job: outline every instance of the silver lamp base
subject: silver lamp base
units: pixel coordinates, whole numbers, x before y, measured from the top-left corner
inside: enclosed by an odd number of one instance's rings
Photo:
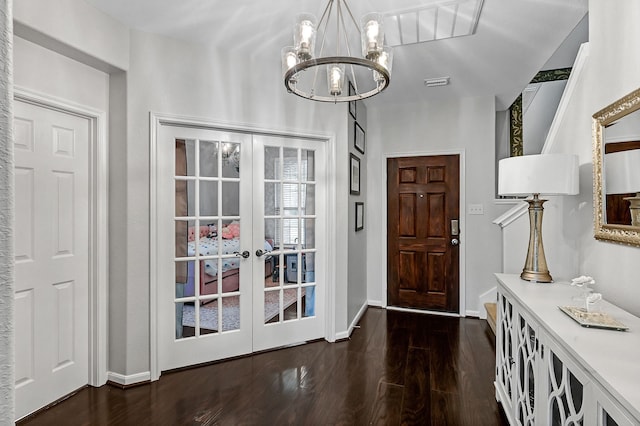
[[[529,212],[530,232],[528,250],[526,261],[520,277],[524,280],[543,283],[549,283],[553,281],[548,269],[544,252],[542,236],[543,203],[548,200],[539,199],[539,194],[533,194],[533,198],[526,200],[529,205],[528,212]]]

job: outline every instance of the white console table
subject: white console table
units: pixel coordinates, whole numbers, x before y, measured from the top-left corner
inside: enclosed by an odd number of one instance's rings
[[[640,318],[602,300],[600,309],[629,327],[629,331],[620,331],[582,327],[559,309],[558,305],[576,305],[572,298],[580,291],[566,283],[533,283],[521,280],[518,275],[496,274],[498,282],[498,315],[496,329],[496,398],[502,405],[510,423],[514,425],[599,425],[640,426]]]

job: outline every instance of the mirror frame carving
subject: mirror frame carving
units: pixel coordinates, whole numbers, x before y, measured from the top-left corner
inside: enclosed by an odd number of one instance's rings
[[[604,128],[619,119],[640,109],[640,89],[637,89],[594,114],[592,123],[593,145],[593,185],[594,207],[594,237],[599,240],[608,241],[640,247],[640,228],[626,225],[609,225],[604,222],[604,199],[606,195],[603,191],[603,174]]]

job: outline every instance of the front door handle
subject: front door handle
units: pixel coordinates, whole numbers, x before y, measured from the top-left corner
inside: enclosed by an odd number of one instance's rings
[[[451,245],[454,246],[458,246],[460,242],[459,243],[459,239],[455,238],[454,237],[451,241]]]
[[[241,253],[239,252],[234,252],[234,253],[237,257],[241,257],[245,259],[249,258],[250,256],[250,252],[246,250]]]

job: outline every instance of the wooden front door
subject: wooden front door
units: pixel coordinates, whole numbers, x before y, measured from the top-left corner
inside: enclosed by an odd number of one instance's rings
[[[387,185],[388,211],[388,276],[387,280],[388,304],[392,306],[451,312],[457,313],[459,308],[459,258],[458,237],[454,228],[459,218],[459,155],[441,155],[404,158],[391,158],[387,160],[388,181]]]

